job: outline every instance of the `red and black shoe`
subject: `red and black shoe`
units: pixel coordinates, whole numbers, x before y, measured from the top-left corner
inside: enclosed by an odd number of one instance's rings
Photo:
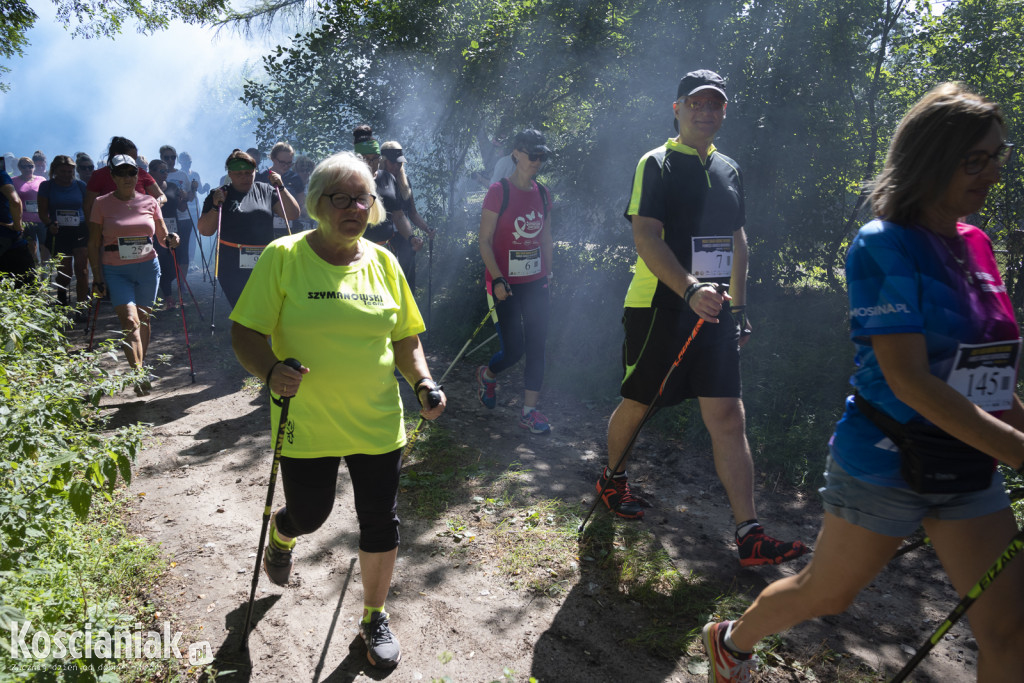
[[[769,564],[775,565],[798,558],[811,551],[802,541],[783,542],[767,535],[760,524],[757,524],[741,538],[737,536],[736,538],[741,566],[747,567]]]
[[[642,519],[644,515],[644,501],[632,493],[626,476],[612,477],[610,483],[605,486],[608,481],[608,469],[604,468],[601,476],[595,485],[599,495],[603,489],[602,499],[606,506],[618,516],[628,519]]]

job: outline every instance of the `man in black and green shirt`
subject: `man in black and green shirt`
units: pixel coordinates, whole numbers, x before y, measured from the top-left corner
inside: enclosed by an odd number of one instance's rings
[[[678,136],[644,155],[636,167],[631,198],[624,215],[631,223],[638,256],[635,273],[625,299],[622,400],[609,421],[608,464],[596,485],[606,505],[622,518],[639,519],[644,513],[642,501],[631,493],[622,454],[653,400],[660,408],[697,397],[704,422],[711,435],[716,471],[726,490],[734,517],[741,565],[777,564],[806,554],[808,548],[800,541],[781,542],[766,535],[757,520],[753,495],[753,464],[746,436],[739,369],[739,349],[749,338],[750,328],[745,315],[747,251],[742,175],[736,162],[716,150],[713,141],[725,117],[728,102],[724,79],[713,71],[701,70],[688,73],[680,82],[673,108]],[[700,319],[705,321],[659,396],[660,385]]]

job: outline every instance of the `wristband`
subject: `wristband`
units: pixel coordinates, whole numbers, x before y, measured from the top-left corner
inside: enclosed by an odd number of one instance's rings
[[[697,282],[688,287],[683,296],[684,302],[688,305],[693,295],[700,289],[708,287],[715,287],[713,283]]]
[[[278,364],[282,364],[285,362],[281,360],[276,360],[274,364],[273,364],[268,372],[266,377],[265,384],[269,392],[270,386],[270,382],[273,371]]]
[[[414,392],[418,394],[420,387],[425,383],[429,382],[433,386],[427,388],[434,390],[439,388],[431,378],[425,377],[419,379],[414,385]]]
[[[500,283],[505,288],[506,292],[510,292],[510,288],[504,277],[492,278],[492,293],[494,286]]]

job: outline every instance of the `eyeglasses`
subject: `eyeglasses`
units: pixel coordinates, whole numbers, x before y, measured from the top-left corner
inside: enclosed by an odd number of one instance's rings
[[[119,177],[127,177],[136,176],[138,173],[138,169],[134,167],[129,167],[125,168],[116,168],[111,171],[112,176]]]
[[[177,155],[161,155],[161,159],[165,161],[173,161],[177,159]]]
[[[711,98],[702,100],[690,99],[681,100],[680,102],[691,111],[697,112],[706,110],[712,113],[719,113],[725,110],[726,102],[720,99]]]
[[[33,169],[35,165],[27,164],[19,164],[18,167],[20,169]]]
[[[995,160],[997,168],[1001,167],[1007,163],[1011,157],[1015,147],[1012,143],[1004,142],[997,149],[994,153],[990,154],[983,151],[977,151],[966,154],[963,159],[964,172],[969,175],[975,175],[981,173],[988,165],[991,160]]]
[[[354,201],[359,209],[364,210],[368,210],[373,204],[376,199],[375,195],[367,193],[354,196],[344,193],[340,193],[327,194],[321,195],[328,199],[334,208],[341,209],[348,209]]]
[[[279,159],[274,159],[275,163],[288,167],[292,166],[294,162],[294,160],[290,160],[286,161]]]

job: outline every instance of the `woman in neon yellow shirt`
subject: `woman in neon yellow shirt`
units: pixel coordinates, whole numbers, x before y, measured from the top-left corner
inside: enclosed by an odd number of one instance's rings
[[[334,501],[337,474],[342,458],[350,473],[360,529],[359,555],[364,593],[363,632],[371,664],[393,668],[401,657],[398,642],[390,631],[384,605],[397,555],[398,535],[397,497],[402,448],[405,442],[402,403],[394,373],[396,367],[415,389],[423,418],[436,419],[446,406],[443,392],[439,405],[429,407],[428,392],[436,390],[417,335],[426,329],[401,269],[392,253],[362,237],[368,225],[382,221],[385,211],[374,195],[375,182],[366,164],[354,154],[345,151],[322,161],[311,174],[306,200],[309,215],[318,223],[317,229],[277,239],[264,249],[231,315],[233,347],[242,365],[257,377],[265,377],[272,393],[292,397],[281,471],[286,501],[271,521],[264,568],[270,580],[282,586],[288,582],[296,536],[313,532],[326,521]],[[300,372],[287,367],[279,359],[298,356],[305,365]],[[272,425],[278,425],[279,409],[272,404]]]

